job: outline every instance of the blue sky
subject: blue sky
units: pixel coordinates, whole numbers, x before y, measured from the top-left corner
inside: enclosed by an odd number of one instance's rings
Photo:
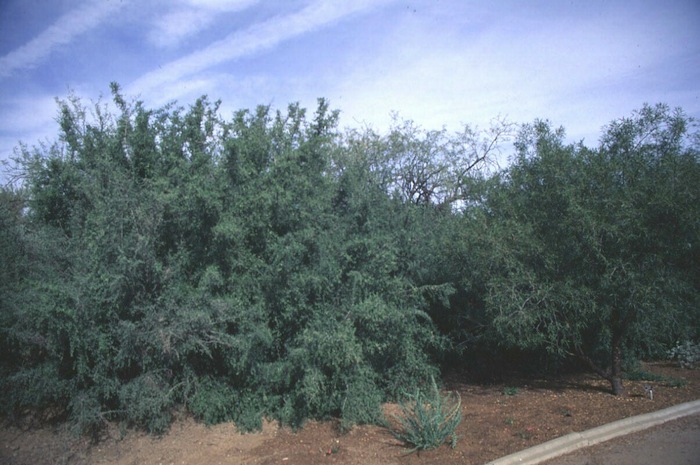
[[[236,110],[264,104],[283,109],[292,101],[314,110],[318,96],[328,98],[332,107],[341,110],[341,127],[371,126],[380,131],[388,128],[393,111],[425,128],[459,130],[464,123],[485,127],[491,119],[501,115],[516,123],[544,117],[566,128],[570,139],[595,145],[603,125],[647,103],[663,102],[683,108],[690,116],[700,117],[700,3],[696,0],[637,1],[631,0],[544,1],[394,0],[0,0],[0,160],[8,159],[19,140],[31,145],[57,135],[55,97],[65,98],[71,90],[87,102],[109,95],[109,82],[118,81],[128,97],[137,97],[153,108],[175,100],[186,106],[204,93],[223,102],[221,112],[227,118]]]

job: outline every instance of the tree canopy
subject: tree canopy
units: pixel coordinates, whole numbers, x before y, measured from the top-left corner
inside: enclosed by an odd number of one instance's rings
[[[645,106],[639,111],[606,127],[597,151],[563,141],[564,132],[541,120],[524,127],[516,144],[517,156],[510,168],[498,176],[496,187],[485,207],[496,238],[494,257],[498,265],[489,277],[488,310],[500,335],[522,347],[543,347],[561,355],[574,354],[611,383],[613,392],[622,393],[623,358],[659,354],[659,344],[695,325],[698,316],[697,303],[698,187],[698,153],[687,136],[687,118],[679,111],[671,112],[665,105]]]

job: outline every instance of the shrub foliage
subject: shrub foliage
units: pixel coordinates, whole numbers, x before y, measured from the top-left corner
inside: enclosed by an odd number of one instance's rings
[[[380,404],[437,377],[441,364],[468,362],[474,355],[516,347],[560,357],[576,354],[598,369],[606,359],[615,367],[623,350],[636,355],[663,353],[673,341],[698,338],[700,162],[688,117],[660,106],[611,124],[598,150],[568,145],[544,123],[524,127],[515,143],[519,154],[507,170],[485,170],[514,127],[499,120],[484,132],[469,127],[457,134],[422,130],[410,122],[397,122],[388,133],[337,129],[338,116],[322,98],[312,115],[295,103],[282,112],[263,106],[222,119],[218,104],[203,97],[187,108],[171,105],[156,110],[126,99],[112,84],[113,111],[102,101],[86,107],[75,95],[58,102],[59,137],[52,145],[19,146],[15,169],[21,173],[21,186],[2,188],[0,199],[0,381],[2,413],[11,416],[34,411],[66,416],[79,431],[96,436],[108,420],[158,433],[165,431],[179,408],[208,423],[235,421],[243,431],[259,429],[265,416],[297,427],[310,418],[340,417],[342,427],[382,421]],[[441,413],[454,422],[454,411]]]
[[[101,102],[87,110],[75,96],[59,103],[60,139],[50,148],[25,149],[19,162],[25,178],[22,190],[3,192],[2,214],[4,267],[2,327],[4,410],[8,415],[60,405],[79,431],[94,434],[106,421],[117,420],[158,434],[167,429],[175,409],[182,406],[207,423],[234,420],[243,430],[260,429],[264,415],[295,426],[310,418],[341,417],[345,426],[379,420],[381,401],[437,373],[436,356],[446,348],[446,339],[437,332],[428,314],[423,288],[407,274],[407,244],[402,243],[393,226],[406,215],[403,202],[394,200],[360,161],[344,153],[336,126],[337,116],[322,99],[311,118],[297,104],[275,114],[267,107],[235,113],[232,122],[220,119],[217,104],[202,98],[189,108],[169,107],[151,111],[138,102],[127,102],[114,84],[113,99],[120,113],[112,115]]]

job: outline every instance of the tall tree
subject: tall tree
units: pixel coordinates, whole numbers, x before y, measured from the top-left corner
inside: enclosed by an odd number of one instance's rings
[[[697,196],[698,153],[688,132],[689,119],[679,111],[672,112],[665,106],[645,107],[631,117],[610,123],[597,150],[590,150],[579,144],[564,144],[564,130],[554,130],[542,120],[524,128],[517,142],[518,156],[512,165],[500,178],[500,185],[490,194],[485,210],[491,218],[493,255],[496,264],[489,282],[488,307],[500,336],[521,347],[543,347],[560,355],[573,354],[610,382],[614,394],[623,393],[622,376],[624,357],[648,353],[683,331],[683,322],[694,316],[697,302],[696,266],[698,237]]]
[[[361,136],[375,155],[376,170],[388,178],[388,191],[405,201],[419,205],[443,205],[448,208],[461,205],[468,194],[467,190],[471,177],[478,173],[487,171],[497,165],[497,159],[501,152],[502,146],[512,136],[514,125],[501,118],[493,120],[488,128],[484,130],[466,124],[461,131],[451,134],[446,130],[424,130],[410,120],[402,121],[395,117],[393,126],[387,135],[381,136],[369,131]]]

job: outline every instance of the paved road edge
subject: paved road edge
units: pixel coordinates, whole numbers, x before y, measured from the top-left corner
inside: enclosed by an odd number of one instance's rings
[[[645,429],[686,416],[700,413],[700,400],[681,404],[661,410],[620,420],[579,433],[575,432],[533,447],[501,458],[487,463],[486,465],[535,465],[553,458],[624,435]]]

